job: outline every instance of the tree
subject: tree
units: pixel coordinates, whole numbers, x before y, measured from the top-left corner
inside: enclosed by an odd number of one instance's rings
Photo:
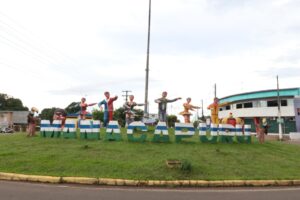
[[[77,113],[79,112],[81,108],[80,107],[80,102],[72,102],[72,103],[68,105],[65,109],[65,111],[69,114]]]
[[[118,121],[119,124],[123,127],[124,127],[126,123],[125,116],[125,111],[124,107],[121,107],[117,109],[114,112],[114,114],[113,119],[117,121]],[[143,117],[144,112],[142,111],[144,110],[138,109],[133,109],[134,113],[135,113],[134,116],[134,120],[137,121],[141,121]]]
[[[17,111],[28,111],[28,107],[23,106],[23,104],[21,100],[17,98],[14,98],[5,94],[0,93],[0,110],[4,110]]]
[[[134,109],[135,117],[134,115],[134,120],[137,121],[141,121],[142,120],[144,115],[144,111],[140,109]]]
[[[98,120],[103,121],[104,113],[103,111],[97,110],[93,110],[92,112],[93,118],[94,120]]]
[[[167,118],[167,125],[170,127],[174,127],[176,122],[180,121],[178,120],[176,115],[168,115]]]
[[[50,120],[51,124],[53,120],[54,111],[58,108],[53,107],[51,108],[46,108],[41,111],[40,118],[44,120]]]
[[[114,111],[113,119],[118,121],[119,124],[123,127],[124,127],[126,123],[125,118],[125,111],[124,107],[121,107],[117,109]]]

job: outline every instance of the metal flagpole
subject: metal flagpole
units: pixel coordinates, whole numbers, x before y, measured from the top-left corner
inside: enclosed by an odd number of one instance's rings
[[[151,0],[149,0],[149,7],[148,24],[148,34],[147,47],[147,51],[146,68],[146,72],[145,89],[145,98],[144,115],[146,117],[148,117],[148,90],[149,74],[149,61],[150,45],[150,33],[151,17]]]
[[[283,137],[282,132],[282,126],[281,111],[281,104],[279,90],[279,85],[278,74],[277,77],[277,96],[278,112],[278,118],[277,123],[278,121],[279,135],[279,140],[282,140]]]

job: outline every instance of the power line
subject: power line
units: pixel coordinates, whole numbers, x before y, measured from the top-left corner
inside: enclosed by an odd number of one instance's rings
[[[70,57],[63,54],[58,50],[56,49],[52,50],[54,51],[49,51],[49,49],[45,45],[49,47],[47,43],[43,41],[41,43],[41,39],[37,40],[36,39],[38,36],[35,35],[30,31],[8,16],[0,12],[1,15],[8,19],[20,28],[20,26],[22,31],[21,31],[16,28],[8,23],[4,22],[2,18],[2,20],[0,20],[0,23],[4,24],[7,30],[4,29],[4,32],[8,33],[9,37],[13,37],[19,41],[19,43],[13,42],[13,41],[6,38],[4,38],[18,47],[26,50],[32,52],[30,53],[49,63],[47,63],[47,65],[52,64],[52,71],[54,65],[55,69],[55,70],[64,73],[60,68],[56,67],[58,62],[61,61],[66,62],[67,60],[72,62],[74,64],[76,63]],[[76,74],[77,75],[81,73],[74,67],[70,70],[68,72],[72,72],[77,71]],[[39,45],[40,46],[33,45],[30,43],[37,43],[38,41]],[[44,43],[44,45],[40,44]],[[4,37],[3,34],[2,37]],[[25,43],[25,48],[24,46]]]
[[[42,38],[35,34],[31,31],[29,30],[21,24],[7,15],[1,12],[0,11],[0,15],[4,16],[6,18],[10,21],[12,22],[21,29],[23,30],[23,32],[18,30],[18,29],[10,25],[2,20],[0,20],[0,22],[4,24],[9,27],[9,28],[14,30],[14,31],[18,33],[27,40],[37,41],[39,42],[40,46],[43,42],[43,44],[42,46],[44,46],[48,47],[47,49],[49,50],[49,47],[51,48],[52,48],[52,53],[53,53],[59,56],[64,60],[68,59],[72,61],[73,62],[72,58],[68,56],[63,53],[58,49],[54,48],[54,47],[49,45],[49,43],[45,42]],[[25,35],[24,33],[25,30]],[[32,39],[33,38],[35,39]],[[38,40],[37,39],[38,37]]]
[[[47,50],[44,46],[40,46],[41,42],[33,39],[33,34],[22,26],[21,31],[14,27],[15,23],[11,26],[9,22],[7,23],[1,19],[0,24],[2,34],[0,34],[0,42],[3,43],[24,54],[30,58],[43,64],[48,67],[52,66],[51,67],[51,71],[55,71],[60,74],[65,74],[66,72],[65,70],[61,70],[61,66],[58,67],[58,63],[61,61],[70,60],[70,58],[67,58],[63,55],[59,55],[59,53],[55,55],[51,52],[47,51]],[[76,72],[76,68],[67,69],[69,74],[71,72],[76,73],[77,76],[81,74]],[[4,17],[9,18],[9,17],[0,12],[0,14],[6,16]],[[61,56],[58,61],[57,55]],[[10,18],[8,21],[15,21]],[[39,43],[39,46],[33,44]],[[6,64],[1,65],[12,66],[7,64]],[[68,82],[67,85],[71,86]],[[21,26],[17,23],[19,27]],[[25,34],[24,32],[25,29]],[[58,52],[60,51],[55,51]],[[40,65],[39,68],[40,70]]]

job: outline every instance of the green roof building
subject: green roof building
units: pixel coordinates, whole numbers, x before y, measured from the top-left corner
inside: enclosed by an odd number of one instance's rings
[[[269,132],[278,133],[278,126],[277,122],[278,112],[278,92],[275,88],[275,90],[265,90],[243,93],[220,98],[220,103],[228,102],[228,105],[220,108],[219,114],[219,118],[228,117],[231,112],[234,117],[239,117],[244,119],[246,124],[252,124],[252,129],[255,131],[254,118],[262,119],[260,118],[267,118],[268,123],[270,127]],[[290,88],[286,89],[279,89],[279,96],[281,116],[284,120],[283,127],[283,133],[296,132],[300,132],[300,88]]]

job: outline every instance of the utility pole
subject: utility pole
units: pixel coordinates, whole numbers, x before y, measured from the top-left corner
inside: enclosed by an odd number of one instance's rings
[[[278,112],[278,118],[277,123],[278,121],[279,135],[279,140],[281,141],[283,139],[282,130],[282,125],[281,110],[281,104],[279,90],[279,85],[278,74],[277,77],[277,96]]]
[[[151,17],[151,0],[149,0],[149,7],[148,24],[148,34],[147,47],[147,51],[146,68],[146,72],[145,89],[145,100],[144,104],[145,102],[144,111],[144,115],[147,119],[149,113],[148,112],[148,88],[149,72],[149,62],[150,46],[150,33]]]
[[[215,82],[214,89],[214,98],[218,97],[217,96],[217,89],[216,84]]]
[[[201,117],[203,120],[204,116],[204,112],[203,103],[203,99],[201,99],[201,103],[202,115]]]
[[[133,92],[129,90],[125,90],[121,92],[125,93],[125,95],[121,95],[125,97],[125,102],[129,101],[128,100],[128,95],[129,97],[128,93],[131,92]]]

